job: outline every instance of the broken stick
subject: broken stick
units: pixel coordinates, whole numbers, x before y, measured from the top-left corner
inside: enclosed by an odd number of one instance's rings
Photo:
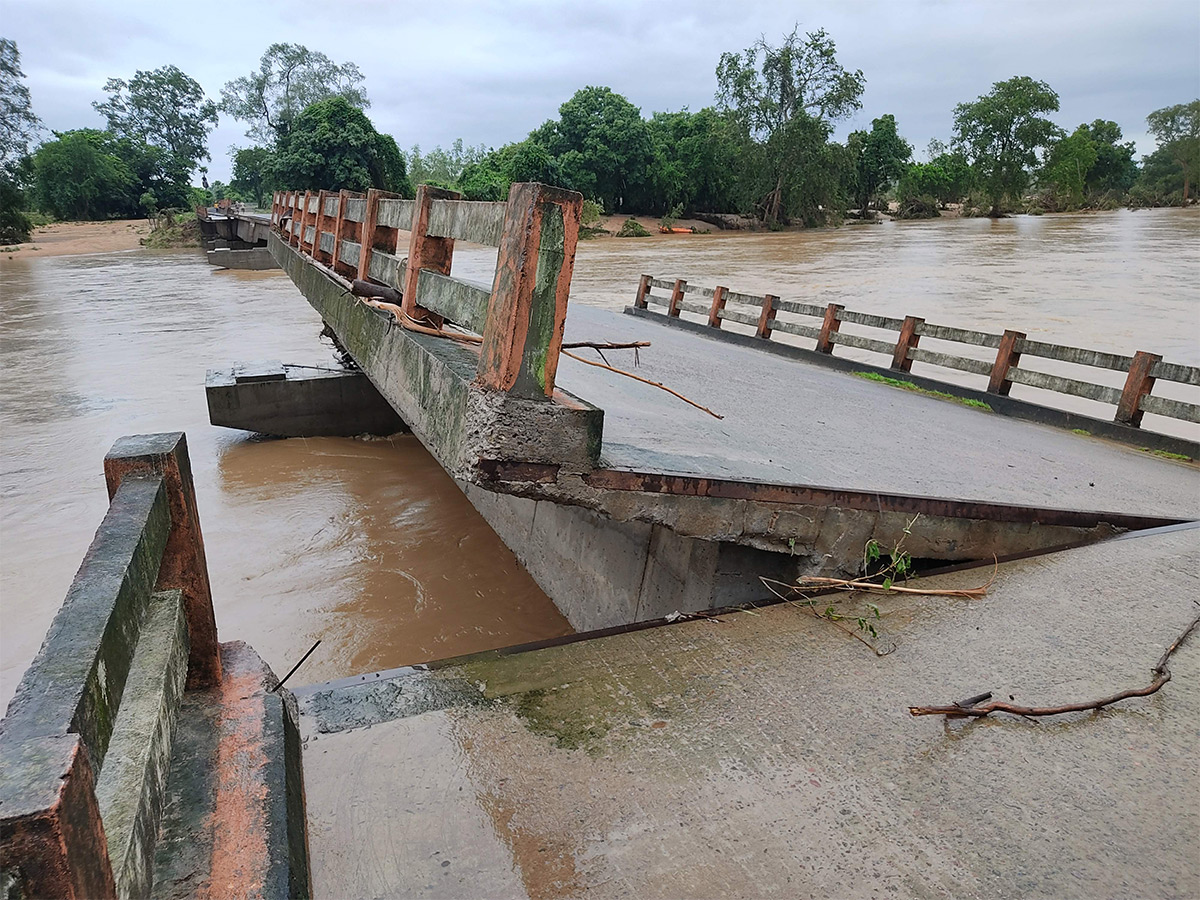
[[[1175,640],[1165,650],[1152,671],[1153,681],[1146,687],[1125,690],[1099,700],[1046,707],[1028,707],[1002,701],[996,701],[982,705],[918,706],[908,707],[911,716],[944,715],[948,717],[983,717],[995,712],[1004,712],[1025,717],[1042,717],[1082,711],[1097,710],[1126,699],[1154,694],[1172,678],[1168,665],[1170,657],[1185,641],[1200,622],[1200,615],[1197,615]]]

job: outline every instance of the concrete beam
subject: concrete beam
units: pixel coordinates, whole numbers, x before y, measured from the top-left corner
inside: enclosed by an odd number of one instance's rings
[[[362,372],[330,369],[302,369],[280,365],[278,379],[252,378],[242,367],[226,370],[208,370],[205,384],[210,421],[213,425],[284,437],[387,435],[409,431],[408,427]]]

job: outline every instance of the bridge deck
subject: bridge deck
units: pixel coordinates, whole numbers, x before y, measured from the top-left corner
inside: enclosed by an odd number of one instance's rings
[[[829,623],[789,604],[500,657],[484,654],[429,672],[387,673],[354,686],[300,690],[314,888],[317,895],[554,897],[799,896],[1191,896],[1200,891],[1200,859],[1194,852],[1200,796],[1192,759],[1200,700],[1200,641],[1197,635],[1171,659],[1175,678],[1153,697],[1039,723],[1011,717],[952,724],[907,715],[910,703],[946,704],[986,690],[1032,705],[1089,700],[1148,683],[1155,659],[1196,613],[1192,599],[1200,590],[1200,529],[1131,537],[1001,566],[988,597],[977,601],[940,597],[879,597],[881,640],[898,648],[881,658]],[[968,588],[992,575],[989,567],[930,578],[931,588]]]
[[[602,462],[613,468],[738,480],[810,485],[1022,505],[1200,518],[1200,468],[1158,458],[1136,449],[910,392],[811,364],[715,340],[629,316],[575,304],[569,309],[566,340],[652,341],[652,347],[641,351],[637,375],[661,382],[725,416],[719,421],[659,390],[563,357],[557,384],[605,410]],[[632,354],[628,350],[605,354],[619,368],[632,369]],[[592,351],[574,351],[597,360]]]

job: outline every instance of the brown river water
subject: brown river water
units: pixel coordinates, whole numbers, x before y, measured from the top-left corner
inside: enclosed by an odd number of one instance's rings
[[[0,704],[5,704],[38,647],[106,508],[101,457],[122,433],[187,431],[221,638],[247,640],[281,675],[319,638],[323,643],[294,679],[305,683],[570,633],[569,625],[415,438],[264,440],[208,425],[203,388],[205,369],[266,357],[303,365],[330,361],[330,349],[319,342],[320,320],[283,274],[213,270],[196,251],[121,253],[5,260],[0,266],[0,344],[4,376],[0,386]],[[583,242],[577,258],[572,300],[619,310],[631,301],[641,272],[809,302],[840,302],[850,309],[986,330],[1022,329],[1035,338],[1124,353],[1146,348],[1176,362],[1200,365],[1200,210],[1159,210],[1004,220],[947,220],[760,235],[722,234]],[[495,254],[462,246],[456,255],[455,275],[488,281]]]

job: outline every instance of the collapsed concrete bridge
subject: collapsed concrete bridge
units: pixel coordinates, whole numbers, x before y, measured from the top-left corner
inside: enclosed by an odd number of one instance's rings
[[[762,597],[760,577],[856,573],[868,539],[890,548],[901,541],[913,557],[951,562],[1033,552],[1190,519],[1200,514],[1195,470],[1048,428],[873,384],[816,366],[707,341],[639,319],[568,306],[582,197],[539,184],[516,184],[505,203],[466,202],[455,193],[422,185],[413,201],[379,191],[282,193],[275,195],[268,240],[270,252],[379,392],[432,453],[577,629],[587,630]],[[653,342],[642,371],[725,412],[716,420],[646,386],[560,355],[564,338]],[[451,275],[456,240],[498,248],[493,284],[478,285]]]

